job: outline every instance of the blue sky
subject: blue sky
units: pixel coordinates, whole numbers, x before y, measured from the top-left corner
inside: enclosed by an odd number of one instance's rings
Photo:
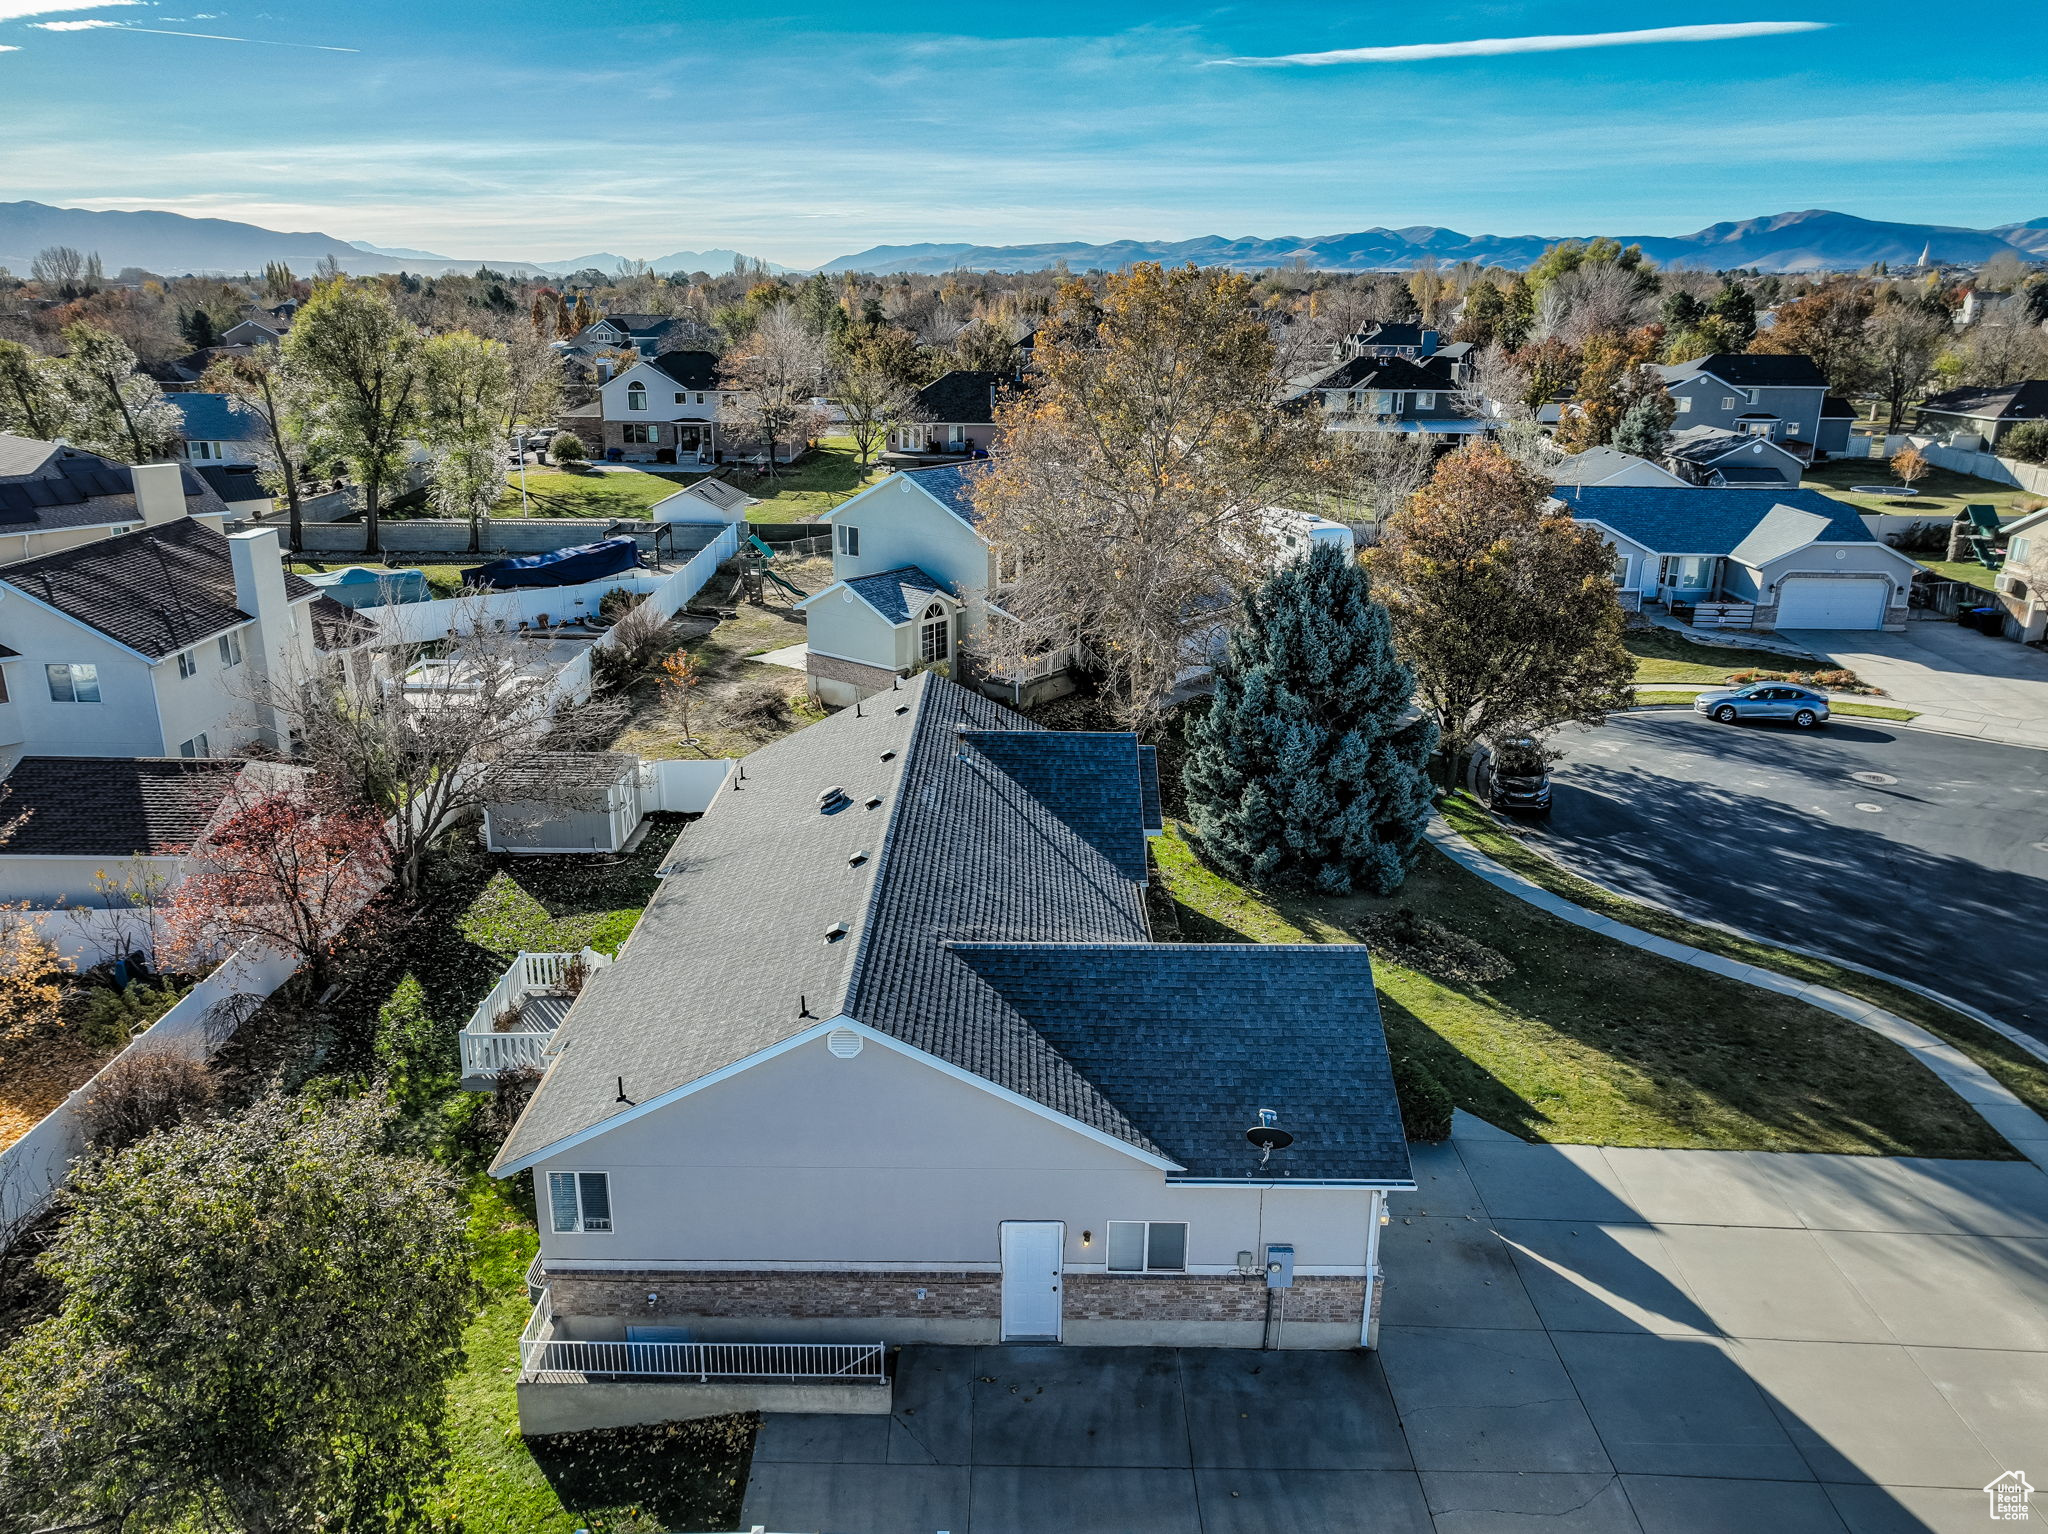
[[[1716,0],[1715,7],[1524,0],[1165,6],[1144,1],[965,6],[750,0],[269,0],[154,0],[112,5],[1,0],[0,196],[95,208],[156,207],[474,257],[560,259],[603,249],[643,257],[720,245],[803,265],[879,243],[1317,234],[1428,222],[1475,233],[1683,233],[1711,222],[1815,206],[1883,218],[1985,226],[2048,213],[2048,5],[2030,0],[1967,12],[1898,0]],[[1498,39],[1574,37],[1651,28],[1706,29],[1698,40],[1247,66],[1215,61]],[[1716,35],[1764,23],[1815,24],[1749,36]]]

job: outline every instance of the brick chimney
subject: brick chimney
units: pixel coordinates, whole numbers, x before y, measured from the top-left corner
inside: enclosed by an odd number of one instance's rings
[[[237,608],[256,620],[252,629],[243,631],[244,651],[258,678],[272,688],[291,686],[297,631],[289,601],[277,528],[262,528],[229,535],[228,540]],[[286,732],[280,717],[259,700],[256,706],[259,727],[267,744],[284,749]]]
[[[187,515],[187,503],[182,480],[183,471],[180,465],[170,462],[135,465],[130,470],[138,512],[145,526],[159,526],[179,519]]]

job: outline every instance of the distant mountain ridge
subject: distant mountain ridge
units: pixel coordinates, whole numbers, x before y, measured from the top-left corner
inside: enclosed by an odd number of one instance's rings
[[[1240,238],[1213,236],[1177,241],[1072,242],[1003,246],[944,243],[879,246],[825,263],[822,272],[938,272],[959,269],[1013,273],[1047,269],[1062,261],[1074,269],[1115,268],[1141,260],[1221,266],[1244,270],[1268,269],[1300,262],[1325,271],[1406,270],[1431,257],[1446,265],[1467,260],[1524,269],[1558,239],[1593,236],[1471,236],[1431,225],[1312,237]],[[2048,218],[1978,230],[1954,226],[1881,222],[1821,209],[1716,224],[1682,237],[1612,235],[1625,244],[1636,244],[1658,265],[1712,269],[1749,268],[1778,273],[1837,270],[1855,271],[1879,261],[1911,266],[1925,251],[1933,262],[1979,263],[2004,250],[2033,260],[2048,260]]]
[[[37,250],[60,245],[98,253],[108,273],[132,266],[170,275],[252,273],[281,260],[303,275],[329,257],[350,273],[467,273],[483,266],[515,276],[564,276],[590,268],[613,273],[627,258],[606,252],[550,263],[498,258],[449,258],[422,250],[343,240],[318,231],[281,232],[246,223],[156,211],[87,211],[25,201],[0,204],[0,266],[25,275]],[[821,272],[936,273],[959,269],[1012,273],[1042,270],[1063,262],[1075,270],[1113,269],[1146,259],[1256,270],[1302,263],[1328,271],[1406,270],[1431,257],[1445,266],[1466,260],[1524,269],[1557,239],[1592,236],[1470,235],[1432,225],[1307,237],[1205,237],[1175,241],[1061,242],[994,246],[952,241],[875,246],[817,267]],[[2048,262],[2048,216],[1987,229],[1869,220],[1838,212],[1808,210],[1716,224],[1681,237],[1613,235],[1666,267],[1753,268],[1776,273],[1861,270],[1879,261],[1909,267],[1925,253],[1935,262],[1978,264],[2001,252]],[[731,270],[739,252],[713,249],[674,251],[649,263],[657,272]],[[790,273],[793,269],[766,262],[769,272]]]

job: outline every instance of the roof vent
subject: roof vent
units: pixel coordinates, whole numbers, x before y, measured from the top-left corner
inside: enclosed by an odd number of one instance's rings
[[[868,798],[865,802],[865,807],[870,810],[877,808],[881,805],[882,801],[881,796],[877,795]]]
[[[886,762],[893,760],[897,754],[894,750],[882,752],[879,760]]]
[[[895,713],[899,716],[906,714],[909,710],[909,705],[900,705],[895,708]]]
[[[864,848],[856,851],[848,857],[848,865],[855,868],[862,865],[868,860],[870,855],[868,850]]]
[[[821,813],[828,812],[848,801],[850,797],[844,787],[836,785],[819,792],[818,803]]]
[[[842,940],[849,933],[849,926],[844,920],[834,923],[825,930],[824,940],[829,944]]]

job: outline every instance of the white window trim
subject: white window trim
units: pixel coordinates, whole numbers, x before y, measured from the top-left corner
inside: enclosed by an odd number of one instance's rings
[[[245,655],[238,631],[230,631],[217,637],[217,649],[223,669],[231,669],[242,664]]]
[[[631,411],[645,411],[647,407],[647,390],[643,384],[635,383],[628,386],[625,392],[626,408]]]
[[[98,704],[104,701],[96,663],[45,663],[46,682],[52,703],[75,704]],[[79,679],[76,674],[80,670],[92,671],[92,686],[95,697],[81,698],[77,695]],[[58,666],[62,666],[66,672],[65,684],[71,692],[71,697],[60,697],[57,692],[57,682],[53,673]]]
[[[615,1202],[612,1198],[608,1171],[564,1170],[550,1170],[547,1174],[546,1202],[551,1233],[558,1235],[608,1235],[616,1233],[617,1225]],[[599,1177],[604,1179],[607,1213],[604,1217],[605,1223],[600,1229],[587,1226],[584,1210],[584,1182],[585,1177]],[[564,1229],[559,1222],[559,1210],[555,1200],[555,1178],[567,1178],[574,1193],[576,1204],[576,1219],[573,1228]]]
[[[1187,1258],[1191,1239],[1191,1227],[1189,1221],[1106,1220],[1104,1228],[1104,1266],[1106,1272],[1140,1275],[1155,1273],[1187,1273],[1191,1271]],[[1151,1246],[1150,1230],[1154,1226],[1178,1225],[1182,1231],[1182,1261],[1180,1266],[1172,1268],[1150,1266]],[[1139,1225],[1143,1233],[1141,1239],[1144,1265],[1136,1268],[1110,1266],[1110,1252],[1113,1245],[1112,1231],[1115,1226]]]
[[[178,653],[177,658],[178,674],[181,679],[189,679],[198,673],[197,651],[188,649]]]

